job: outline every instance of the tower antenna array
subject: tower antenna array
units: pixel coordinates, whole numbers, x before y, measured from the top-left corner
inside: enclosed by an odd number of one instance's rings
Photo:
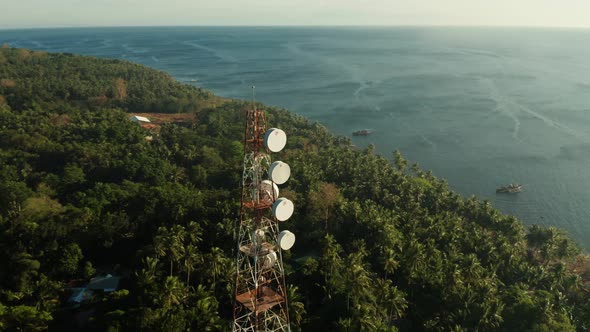
[[[294,245],[295,235],[287,230],[280,231],[279,223],[290,218],[294,210],[293,203],[286,198],[279,198],[279,185],[285,183],[290,176],[290,166],[282,161],[271,162],[270,152],[280,152],[286,144],[286,133],[280,129],[274,128],[267,130],[265,113],[256,109],[255,104],[254,86],[252,86],[252,109],[246,111],[246,115],[240,220],[236,227],[237,245],[233,331],[290,331],[287,296],[282,256],[282,250],[288,250]]]

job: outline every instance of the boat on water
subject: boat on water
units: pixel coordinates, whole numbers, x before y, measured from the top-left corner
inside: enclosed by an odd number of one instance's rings
[[[363,130],[358,130],[353,132],[352,135],[355,136],[367,136],[373,133],[372,132],[372,131],[368,129],[361,129]]]
[[[517,193],[522,191],[522,189],[523,185],[519,184],[513,184],[511,183],[510,185],[498,187],[496,190],[496,193]]]

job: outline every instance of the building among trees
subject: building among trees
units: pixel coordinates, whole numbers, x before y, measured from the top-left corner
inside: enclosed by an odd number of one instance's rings
[[[130,120],[134,122],[143,123],[151,123],[151,121],[146,117],[135,115],[134,115],[130,117]]]

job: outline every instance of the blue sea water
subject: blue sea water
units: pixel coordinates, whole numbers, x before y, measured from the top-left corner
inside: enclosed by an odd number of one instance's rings
[[[404,28],[170,27],[166,28],[111,28],[12,30],[0,30],[0,43],[8,42],[11,46],[129,60],[168,72],[178,80],[210,89],[218,95],[235,98],[251,98],[251,85],[256,85],[257,99],[269,105],[281,106],[323,124],[335,133],[350,136],[354,130],[369,128],[375,133],[367,137],[352,137],[358,147],[374,144],[379,152],[388,157],[398,148],[406,158],[448,180],[452,188],[466,196],[474,195],[489,200],[503,212],[514,215],[527,224],[555,225],[564,229],[584,247],[590,248],[590,48],[590,30],[571,29],[477,28]],[[524,192],[514,195],[496,195],[495,188],[512,182],[525,183]]]

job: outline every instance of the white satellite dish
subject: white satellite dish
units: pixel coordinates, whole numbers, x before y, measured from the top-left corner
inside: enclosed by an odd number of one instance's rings
[[[292,215],[294,211],[294,206],[293,202],[288,199],[283,197],[276,200],[272,207],[272,212],[276,219],[280,221],[284,221],[290,218]]]
[[[274,200],[278,198],[279,194],[279,189],[277,185],[271,181],[269,180],[263,180],[260,185],[260,199],[263,201],[270,203],[274,202]]]
[[[284,230],[279,234],[278,241],[280,247],[284,250],[288,250],[294,245],[295,241],[295,235],[291,232],[287,230]]]
[[[270,253],[264,256],[262,269],[268,269],[272,267],[277,261],[277,256],[276,252],[272,251]]]
[[[252,232],[252,241],[258,243],[262,243],[264,240],[265,236],[265,232],[261,229],[258,229]]]
[[[269,149],[272,152],[279,152],[285,147],[287,139],[285,132],[283,130],[276,128],[270,128],[266,133],[264,137],[264,143],[265,147]]]
[[[271,164],[269,171],[269,174],[272,181],[277,184],[282,184],[286,182],[289,178],[290,176],[290,167],[288,164],[281,161],[276,161]]]

